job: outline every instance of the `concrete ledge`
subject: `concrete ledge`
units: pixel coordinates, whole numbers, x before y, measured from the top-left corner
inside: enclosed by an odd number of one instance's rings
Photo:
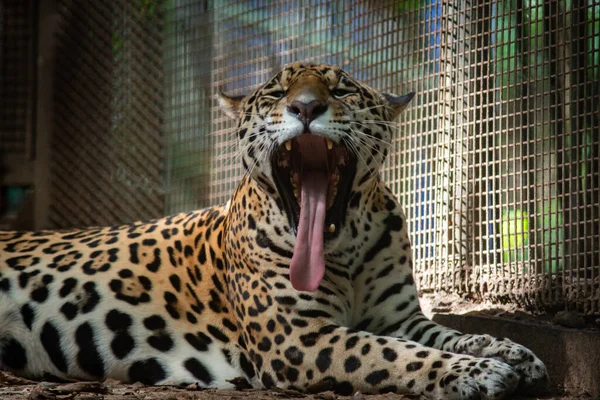
[[[446,314],[437,314],[432,317],[435,322],[466,333],[485,333],[498,337],[506,337],[531,349],[546,364],[553,389],[564,390],[571,396],[587,394],[595,398],[600,396],[600,333],[591,331],[583,331],[530,322],[478,316]]]

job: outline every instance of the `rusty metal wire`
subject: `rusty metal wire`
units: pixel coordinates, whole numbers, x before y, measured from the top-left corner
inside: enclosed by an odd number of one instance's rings
[[[399,164],[389,162],[385,175],[400,187],[394,188],[407,208],[415,253],[415,269],[420,289],[468,294],[517,303],[533,309],[543,309],[566,306],[589,314],[600,313],[600,249],[594,245],[600,238],[600,117],[599,113],[600,9],[597,2],[550,2],[505,1],[491,2],[441,1],[412,11],[402,17],[412,21],[425,21],[426,27],[400,44],[416,50],[409,55],[419,60],[410,67],[408,86],[415,85],[420,96],[417,106],[412,108],[399,135]]]
[[[473,2],[468,0],[408,2],[382,1],[325,2],[316,1],[248,2],[231,1],[209,4],[199,13],[211,16],[206,39],[206,59],[211,59],[211,87],[203,86],[205,100],[220,87],[236,95],[254,89],[282,65],[294,61],[330,62],[341,66],[373,87],[398,93],[415,90],[419,96],[400,121],[394,149],[382,173],[407,210],[415,258],[414,268],[421,290],[445,291],[509,301],[534,309],[566,306],[590,314],[600,312],[600,255],[597,243],[600,238],[599,174],[600,166],[599,119],[600,9],[598,2],[520,1]],[[241,173],[232,126],[214,105],[201,134],[208,147],[203,160],[209,179],[200,179],[206,205],[227,201]]]

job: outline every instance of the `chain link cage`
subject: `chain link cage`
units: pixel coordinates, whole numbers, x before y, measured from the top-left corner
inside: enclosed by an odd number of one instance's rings
[[[374,88],[395,93],[417,92],[416,98],[401,117],[382,175],[406,209],[414,252],[415,277],[421,290],[479,296],[538,310],[568,308],[587,314],[600,314],[600,38],[600,0],[404,0],[336,1],[314,0],[267,1],[117,0],[83,2],[59,0],[55,54],[49,226],[60,227],[88,224],[118,223],[227,202],[242,173],[232,123],[216,106],[215,93],[242,94],[253,90],[287,63],[298,61],[336,64]],[[9,58],[3,58],[2,98],[6,90]],[[4,21],[2,52],[14,51],[6,45],[8,27]],[[22,145],[3,129],[1,138]]]

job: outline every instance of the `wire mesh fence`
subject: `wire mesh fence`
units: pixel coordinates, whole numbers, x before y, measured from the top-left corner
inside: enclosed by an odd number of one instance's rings
[[[60,44],[68,57],[57,61],[57,113],[53,144],[53,179],[55,191],[54,225],[117,222],[203,207],[227,201],[242,174],[232,124],[216,107],[215,95],[219,89],[236,95],[252,91],[284,65],[297,60],[337,64],[362,81],[379,89],[396,93],[416,91],[418,95],[401,119],[382,175],[406,209],[415,258],[414,269],[420,289],[489,297],[538,309],[566,307],[590,314],[600,313],[600,135],[600,0],[492,0],[324,1],[155,0],[75,2],[62,0]],[[74,193],[68,183],[82,182]]]
[[[592,1],[404,1],[329,2],[316,0],[271,2],[209,2],[195,12],[210,19],[208,25],[203,25],[205,60],[212,60],[210,70],[203,69],[206,78],[202,99],[211,100],[219,87],[237,95],[254,89],[283,65],[293,61],[325,62],[340,65],[366,83],[380,89],[398,93],[416,90],[419,97],[402,118],[383,176],[407,209],[415,256],[415,271],[421,289],[477,294],[538,309],[566,304],[587,313],[600,313],[600,250],[593,244],[600,239],[599,167],[600,163],[600,3]],[[203,165],[203,178],[194,178],[200,187],[199,206],[227,201],[242,171],[237,159],[232,124],[212,105],[211,115],[202,116],[203,134],[193,140],[209,149],[195,165]],[[170,3],[175,10],[190,17],[189,4],[183,1]],[[180,209],[175,200],[169,206]]]
[[[35,84],[35,3],[31,0],[6,0],[0,4],[0,228],[7,225],[5,215],[13,216],[19,204],[23,203],[27,197],[30,174],[30,161],[34,154],[33,140],[34,140],[32,123],[35,113]],[[11,187],[4,187],[3,181],[10,183]]]
[[[35,8],[32,1],[6,0],[6,4],[0,4],[0,131],[0,155],[5,156],[18,154],[27,155],[31,150],[31,121],[33,105],[32,96],[34,53],[34,17]]]
[[[163,159],[163,132],[164,86],[162,62],[163,9],[146,2],[99,1],[87,2],[64,0],[57,3],[58,23],[56,29],[55,70],[53,87],[45,90],[53,90],[53,127],[50,148],[49,227],[59,227],[112,224],[161,216],[164,212]]]

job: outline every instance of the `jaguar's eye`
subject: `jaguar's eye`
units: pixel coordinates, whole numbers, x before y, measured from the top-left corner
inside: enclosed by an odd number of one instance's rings
[[[337,88],[333,89],[331,93],[332,93],[334,97],[338,98],[342,98],[352,93],[352,92],[342,88]]]
[[[278,91],[273,91],[266,94],[266,96],[268,96],[276,99],[280,99],[284,97],[285,93],[283,90],[276,90]]]

